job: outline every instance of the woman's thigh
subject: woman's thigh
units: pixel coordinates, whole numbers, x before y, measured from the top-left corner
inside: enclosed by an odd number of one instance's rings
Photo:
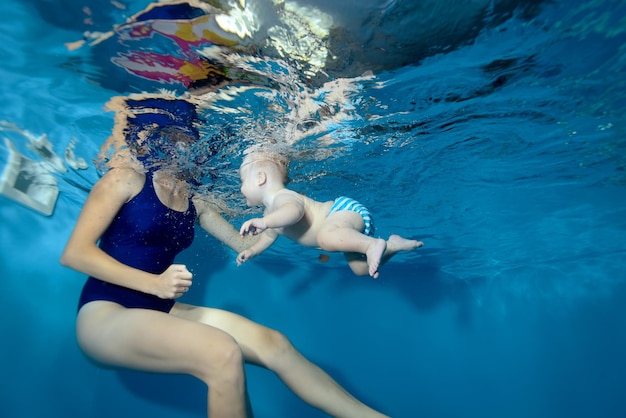
[[[170,314],[186,319],[199,322],[224,331],[235,339],[242,350],[246,361],[263,366],[267,366],[272,357],[279,355],[290,349],[292,345],[283,334],[237,314],[224,310],[180,303],[176,303],[172,309]]]
[[[77,320],[77,338],[82,350],[95,361],[109,365],[156,372],[177,373],[186,373],[202,377],[212,374],[211,368],[223,365],[223,358],[239,350],[235,340],[227,333],[214,327],[158,311],[142,309],[128,309],[112,302],[96,301],[83,306],[79,312]]]

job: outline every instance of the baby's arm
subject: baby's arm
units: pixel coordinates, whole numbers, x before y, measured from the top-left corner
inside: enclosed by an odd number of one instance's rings
[[[239,253],[237,257],[237,265],[239,266],[243,263],[253,258],[258,255],[271,246],[276,239],[277,239],[278,235],[274,230],[269,229],[259,236],[256,242],[250,246]]]
[[[295,192],[288,190],[283,190],[275,196],[272,209],[267,211],[262,218],[254,218],[247,221],[243,224],[240,230],[240,235],[250,234],[255,235],[269,228],[280,228],[287,227],[296,223],[304,216],[304,201],[302,197]]]

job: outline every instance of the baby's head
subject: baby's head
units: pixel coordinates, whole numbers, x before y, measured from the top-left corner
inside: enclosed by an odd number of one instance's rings
[[[285,184],[289,182],[288,173],[288,168],[289,160],[287,155],[276,152],[254,150],[246,153],[246,154],[240,167],[240,175],[243,176],[244,172],[250,169],[253,169],[265,171],[269,175],[276,175],[279,180]]]

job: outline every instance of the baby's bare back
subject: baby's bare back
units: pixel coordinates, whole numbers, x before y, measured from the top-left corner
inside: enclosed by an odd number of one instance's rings
[[[333,201],[321,202],[316,201],[303,195],[299,195],[304,207],[304,215],[298,222],[282,229],[279,233],[302,245],[310,247],[318,247],[317,235],[332,206]]]

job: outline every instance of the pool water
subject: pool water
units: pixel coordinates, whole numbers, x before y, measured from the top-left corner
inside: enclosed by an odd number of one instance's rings
[[[232,310],[285,333],[306,356],[326,370],[359,399],[394,417],[618,418],[626,416],[626,140],[626,3],[617,0],[517,1],[474,2],[300,2],[281,9],[318,23],[315,27],[287,26],[279,7],[263,1],[250,2],[246,10],[259,21],[251,43],[257,46],[271,34],[275,44],[229,57],[246,61],[251,90],[230,90],[207,106],[205,134],[226,138],[212,162],[216,171],[211,191],[220,194],[233,210],[228,217],[237,228],[249,216],[239,191],[236,170],[244,146],[273,139],[302,156],[292,164],[292,187],[322,201],[348,194],[370,207],[380,236],[396,233],[425,241],[422,249],[398,255],[381,268],[379,280],[353,276],[339,255],[299,247],[284,238],[260,257],[237,268],[234,253],[198,229],[195,243],[179,257],[197,277],[184,301]],[[58,258],[89,190],[101,174],[101,146],[110,135],[114,116],[102,108],[111,97],[162,88],[183,95],[185,83],[159,80],[124,69],[110,59],[139,46],[173,56],[182,52],[170,38],[155,36],[134,41],[111,38],[98,44],[67,48],[73,43],[107,31],[149,6],[149,1],[87,2],[65,1],[62,6],[45,0],[7,0],[0,5],[0,79],[0,173],[5,172],[16,152],[48,168],[58,189],[57,199],[41,198],[53,208],[49,216],[8,194],[0,195],[0,293],[4,308],[0,354],[3,370],[2,415],[8,417],[205,417],[205,387],[193,378],[104,369],[89,362],[80,352],[73,336],[76,304],[85,276],[59,266]],[[325,416],[297,399],[270,371],[247,367],[249,395],[257,418],[310,418]],[[283,37],[295,28],[308,29],[306,40],[332,39],[335,44],[312,43],[301,57]],[[330,60],[318,61],[327,46]]]

